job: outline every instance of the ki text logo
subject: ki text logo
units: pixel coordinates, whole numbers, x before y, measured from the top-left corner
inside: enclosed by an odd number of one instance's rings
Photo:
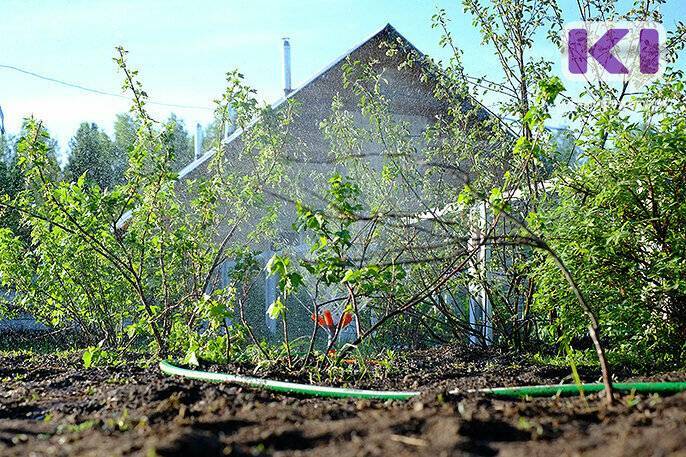
[[[631,87],[638,88],[653,81],[664,73],[664,57],[665,29],[658,23],[641,21],[629,22],[597,21],[599,22],[576,22],[566,24],[563,32],[562,69],[565,76],[570,80],[591,81],[617,81],[628,82]]]

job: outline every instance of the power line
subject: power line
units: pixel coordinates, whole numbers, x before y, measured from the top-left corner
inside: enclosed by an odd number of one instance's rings
[[[21,68],[15,66],[0,64],[0,68],[12,70],[37,78],[65,86],[96,94],[119,98],[128,99],[125,95],[100,90],[83,86],[79,84],[69,82],[46,76]],[[185,109],[208,110],[213,112],[213,108],[204,106],[176,104],[171,103],[159,102],[148,100],[148,104]],[[546,129],[551,130],[556,130],[561,131],[568,130],[568,127],[545,126]],[[511,122],[520,122],[514,119],[505,117],[503,120]]]
[[[96,94],[120,98],[127,99],[129,98],[121,94],[114,93],[100,90],[83,86],[79,84],[69,82],[46,76],[21,68],[15,66],[0,64],[0,68],[12,70],[37,78],[48,81],[65,86]],[[153,105],[186,109],[208,110],[212,112],[212,108],[204,106],[190,105],[177,104],[151,101],[146,102]]]

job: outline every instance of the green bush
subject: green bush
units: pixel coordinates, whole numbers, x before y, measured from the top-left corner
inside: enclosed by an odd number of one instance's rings
[[[129,347],[133,344],[148,344],[162,354],[208,347],[215,353],[218,341],[230,352],[228,318],[235,318],[236,285],[253,271],[239,270],[224,284],[219,273],[221,265],[243,249],[235,234],[249,213],[247,207],[258,198],[254,183],[232,178],[223,168],[223,149],[219,147],[204,177],[180,183],[174,167],[177,150],[173,124],[162,125],[153,120],[145,109],[146,95],[136,78],[137,72],[126,67],[125,52],[120,49],[116,60],[125,76],[124,88],[131,91],[134,101],[133,110],[139,128],[135,144],[130,153],[125,183],[104,189],[88,181],[85,174],[72,182],[58,181],[51,174],[51,143],[43,124],[30,118],[18,147],[18,163],[24,177],[24,189],[16,195],[1,197],[0,207],[20,214],[22,227],[29,232],[28,241],[7,227],[0,230],[0,286],[16,292],[14,305],[53,327],[76,326],[91,344],[99,343],[99,348]],[[235,108],[253,109],[249,90],[241,84],[240,75],[231,73],[227,92],[218,103],[218,113],[227,113],[228,103],[235,103]],[[263,130],[265,141],[270,139]]]
[[[663,109],[660,117],[653,117],[653,110],[659,100],[642,101],[644,118],[639,124],[610,111],[602,114],[599,121],[600,141],[595,137],[583,143],[585,163],[560,175],[557,184],[557,196],[548,209],[539,214],[539,228],[545,235],[547,241],[565,261],[602,323],[603,333],[615,358],[639,362],[683,364],[686,339],[686,165],[686,121],[681,113]],[[543,333],[548,340],[564,339],[577,340],[586,332],[587,323],[554,264],[548,259],[538,258],[535,276],[537,283],[536,303],[539,311],[548,313],[550,320]]]

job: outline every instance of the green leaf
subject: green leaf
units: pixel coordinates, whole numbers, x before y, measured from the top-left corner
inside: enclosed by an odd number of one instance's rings
[[[92,346],[87,348],[84,352],[82,356],[82,360],[85,368],[88,369],[92,367],[93,361],[95,347]]]
[[[273,320],[277,319],[281,316],[286,313],[286,307],[279,296],[270,306],[267,311],[268,316]]]
[[[548,104],[553,104],[558,95],[566,89],[559,77],[555,76],[545,80],[539,81],[539,94],[538,98]]]
[[[475,197],[470,186],[469,185],[465,185],[462,190],[458,196],[458,204],[462,206],[468,206],[473,204],[475,200]]]

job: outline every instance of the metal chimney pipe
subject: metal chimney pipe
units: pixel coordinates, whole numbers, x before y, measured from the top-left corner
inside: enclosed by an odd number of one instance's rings
[[[283,40],[283,66],[284,88],[284,94],[286,97],[292,92],[291,77],[291,60],[290,45],[289,38],[285,37]]]
[[[194,151],[195,159],[197,160],[202,155],[202,151],[203,133],[200,123],[196,123],[196,131],[194,145]]]

